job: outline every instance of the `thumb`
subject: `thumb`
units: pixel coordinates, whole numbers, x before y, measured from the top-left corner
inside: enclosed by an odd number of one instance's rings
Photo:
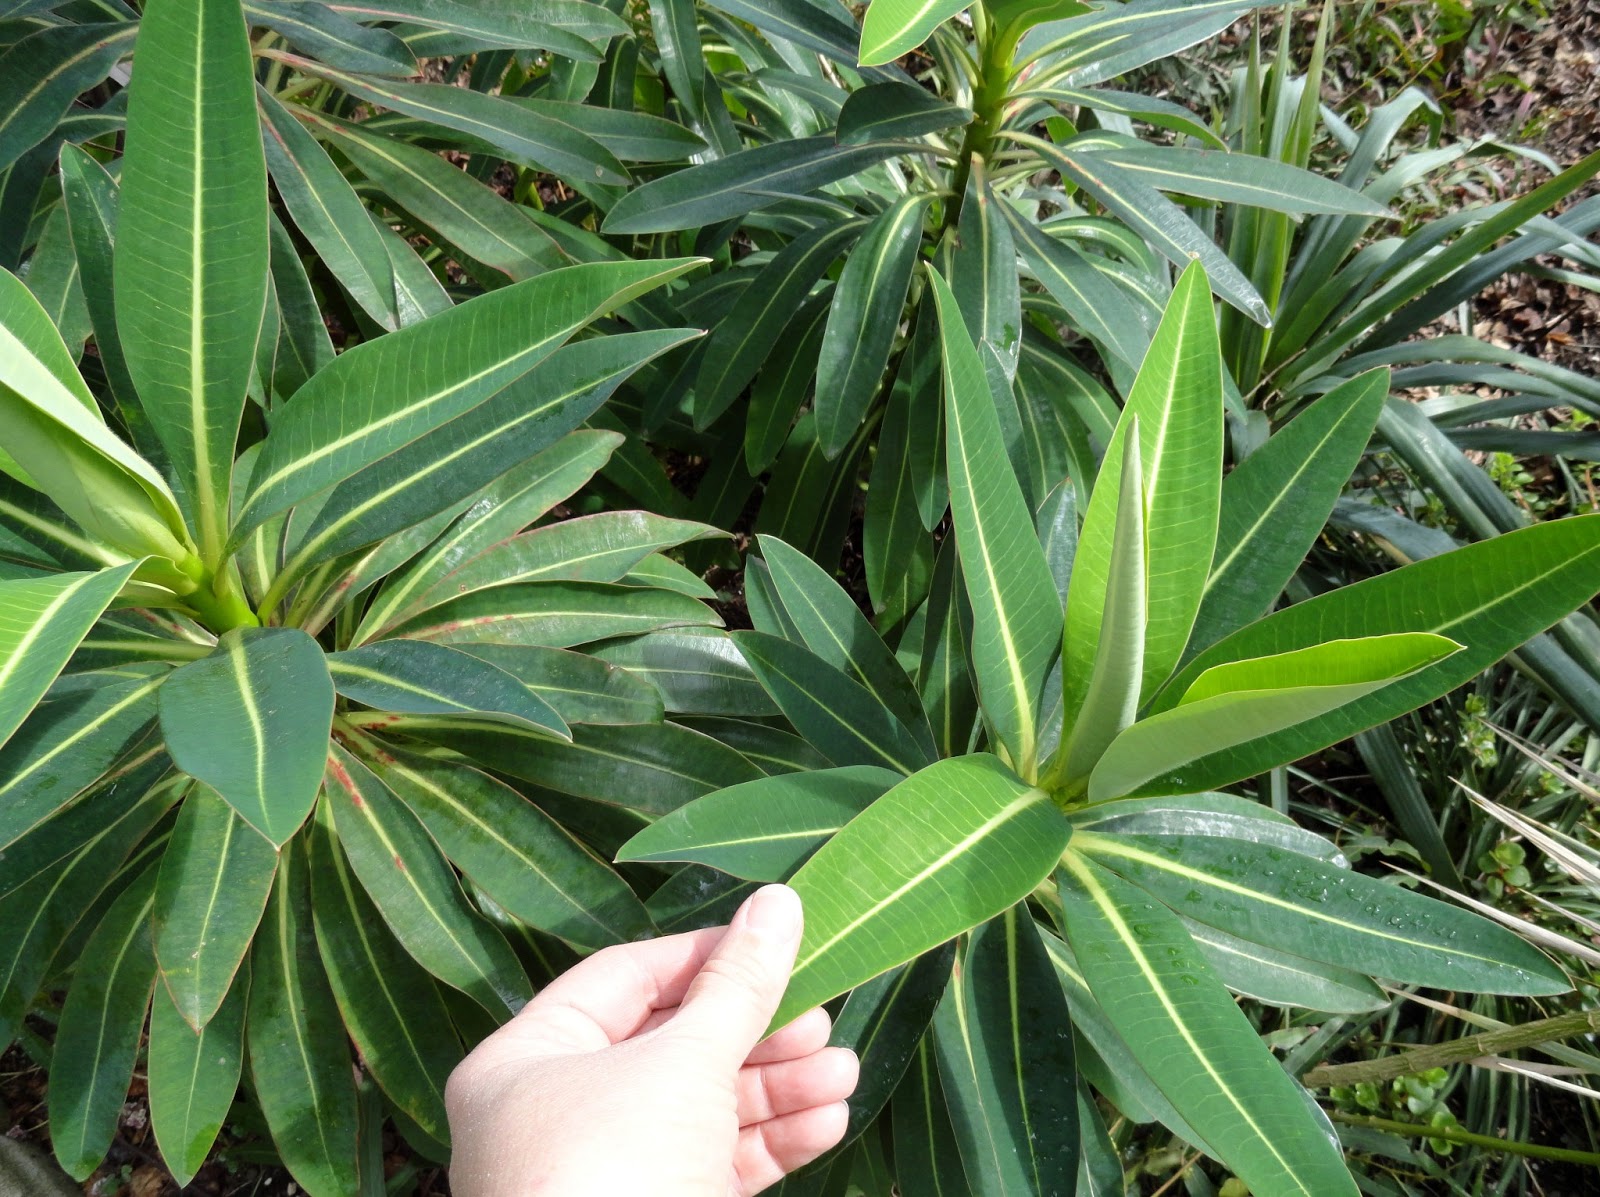
[[[803,921],[800,896],[786,885],[768,885],[755,892],[738,910],[724,936],[692,982],[673,1021],[676,1030],[699,1041],[714,1054],[714,1066],[738,1068],[761,1039],[784,994],[798,949]]]

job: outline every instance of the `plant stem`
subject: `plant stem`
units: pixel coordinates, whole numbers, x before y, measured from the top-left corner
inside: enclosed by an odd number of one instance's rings
[[[1600,1009],[1580,1011],[1406,1051],[1376,1060],[1336,1065],[1322,1065],[1304,1074],[1301,1081],[1309,1088],[1324,1088],[1337,1085],[1348,1086],[1364,1082],[1380,1083],[1481,1057],[1527,1048],[1600,1030]]]
[[[205,572],[195,590],[183,597],[183,601],[198,615],[202,624],[219,635],[236,628],[260,626],[260,621],[243,594],[236,574],[230,567],[224,566],[220,573]]]
[[[988,157],[1001,123],[1011,77],[1012,60],[1022,31],[1016,28],[998,29],[990,24],[979,30],[981,53],[979,75],[973,96],[974,119],[966,128],[952,179],[953,198],[947,208],[943,228],[947,230],[956,227],[970,176],[973,156]],[[974,8],[973,13],[976,21],[982,10]]]
[[[1443,1140],[1521,1156],[1589,1166],[1600,1166],[1600,1153],[1596,1153],[1546,1146],[1479,1134],[1455,1127],[1435,1127],[1417,1123],[1409,1123],[1371,1116],[1329,1111],[1329,1117],[1335,1122],[1366,1127],[1402,1136]]]

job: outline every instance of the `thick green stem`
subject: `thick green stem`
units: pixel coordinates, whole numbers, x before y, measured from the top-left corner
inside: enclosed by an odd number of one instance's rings
[[[946,210],[944,230],[956,227],[971,172],[971,163],[975,156],[988,158],[1004,115],[1016,46],[1021,34],[1021,29],[997,29],[991,25],[980,31],[980,60],[978,81],[973,94],[974,119],[966,128],[952,179],[953,198]]]
[[[1437,1139],[1526,1157],[1591,1166],[1600,1166],[1600,1153],[1595,1153],[1547,1146],[1474,1133],[1457,1127],[1437,1127],[1330,1110],[1329,1116],[1333,1121],[1355,1126],[1361,1126],[1407,1137]]]
[[[194,591],[184,596],[184,601],[198,616],[201,623],[212,631],[220,634],[236,628],[260,626],[260,621],[244,596],[236,572],[225,566],[219,574],[205,573]]]
[[[1310,1088],[1353,1085],[1364,1082],[1379,1083],[1474,1059],[1537,1046],[1600,1030],[1600,1009],[1575,1012],[1415,1049],[1375,1060],[1336,1065],[1324,1065],[1305,1073],[1301,1080]]]

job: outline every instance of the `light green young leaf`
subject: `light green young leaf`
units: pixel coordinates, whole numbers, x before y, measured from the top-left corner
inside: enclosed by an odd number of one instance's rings
[[[1110,562],[1106,573],[1102,619],[1082,703],[1068,736],[1063,777],[1070,783],[1079,783],[1090,775],[1109,747],[1133,722],[1138,711],[1148,622],[1148,559],[1144,478],[1140,449],[1140,424],[1135,414],[1123,439],[1121,469],[1113,481],[1118,488]],[[1091,515],[1102,515],[1112,508],[1091,506]],[[1101,532],[1098,526],[1086,525],[1085,535]]]
[[[32,710],[134,570],[135,562],[94,573],[68,573],[35,578],[0,581],[0,745],[4,744]]]
[[[972,661],[985,716],[1012,762],[1025,774],[1036,766],[1037,714],[1041,684],[1057,649],[1060,606],[1054,582],[1002,442],[996,409],[977,351],[968,335],[954,295],[941,275],[930,271],[928,280],[937,305],[944,364],[944,392],[952,514],[973,614]]]
[[[995,916],[1026,897],[1057,863],[1070,835],[1070,826],[1044,792],[1026,785],[993,756],[978,754],[938,762],[896,786],[834,836],[790,881],[805,901],[806,925],[795,969],[773,1025],[782,1026],[799,1014]]]
[[[151,0],[139,24],[136,76],[130,90],[127,144],[123,165],[114,274],[117,318],[127,364],[155,433],[167,450],[196,538],[208,562],[219,563],[226,538],[234,450],[268,295],[268,196],[248,32],[238,0]]]
[[[1186,784],[1194,790],[1213,789],[1307,754],[1412,709],[1460,685],[1591,598],[1600,588],[1600,516],[1583,516],[1552,521],[1462,548],[1290,606],[1235,633],[1192,660],[1156,698],[1151,711],[1169,710],[1197,677],[1214,665],[1308,648],[1330,640],[1427,631],[1465,644],[1466,648],[1412,675],[1318,717],[1227,751],[1200,758],[1185,767]]]
[[[1185,693],[1178,706],[1150,717],[1123,731],[1104,753],[1090,778],[1089,797],[1095,802],[1123,796],[1193,791],[1183,766],[1323,715],[1461,652],[1461,645],[1440,635],[1412,633],[1331,642],[1272,656],[1219,665],[1203,673]]]
[[[53,323],[23,282],[8,271],[0,270],[0,446],[0,468],[47,495],[89,534],[131,555],[154,554],[180,563],[192,557],[187,531],[174,496],[159,472],[107,428]],[[26,470],[15,463],[26,459]]]
[[[1222,365],[1212,305],[1204,271],[1192,265],[1180,280],[1141,367],[1097,477],[1074,564],[1068,598],[1064,644],[1065,713],[1070,722],[1082,709],[1105,617],[1106,591],[1116,533],[1123,445],[1136,419],[1145,488],[1146,559],[1149,563],[1146,626],[1140,696],[1147,699],[1174,669],[1188,640],[1214,550],[1218,513],[1223,428]]]
[[[876,66],[891,62],[922,44],[937,27],[969,7],[971,0],[873,0],[863,17],[859,58],[862,66]]]

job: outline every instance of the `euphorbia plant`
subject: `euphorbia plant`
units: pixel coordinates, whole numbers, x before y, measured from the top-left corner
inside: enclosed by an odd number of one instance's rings
[[[1262,1197],[1356,1192],[1327,1123],[1308,1094],[1277,1065],[1227,991],[1323,1010],[1368,1010],[1386,1000],[1369,978],[1458,990],[1551,995],[1568,987],[1561,969],[1512,934],[1464,910],[1352,871],[1336,847],[1256,801],[1220,791],[1445,693],[1588,599],[1600,584],[1600,519],[1582,516],[1513,533],[1266,613],[1303,558],[1369,436],[1388,387],[1383,372],[1365,374],[1326,393],[1224,479],[1222,374],[1213,305],[1200,267],[1179,280],[1096,475],[1080,536],[1064,482],[1032,517],[1010,467],[981,357],[943,277],[928,274],[939,318],[955,545],[946,541],[930,604],[893,653],[821,568],[772,539],[746,570],[757,630],[733,635],[774,701],[832,768],[773,777],[705,797],[660,820],[623,849],[623,860],[692,860],[749,879],[789,878],[806,900],[807,930],[778,1022],[854,988],[838,1025],[866,1051],[856,1130],[877,1115],[909,1060],[890,1118],[898,1167],[941,1170],[942,1190],[1002,1194],[1073,1192],[1079,1167],[1117,1169],[1092,1105],[1078,1104],[1080,1077],[1134,1120],[1156,1119],[1229,1167]]]
[[[113,1141],[149,1020],[146,1077],[155,1142],[180,1182],[197,1172],[234,1103],[247,1057],[249,1090],[283,1158],[306,1192],[331,1197],[358,1192],[387,1110],[421,1153],[445,1157],[444,1080],[464,1049],[531,996],[531,980],[580,951],[652,933],[652,920],[628,883],[559,821],[465,756],[394,743],[393,730],[524,734],[558,762],[630,724],[630,740],[697,745],[708,788],[761,775],[739,752],[661,721],[661,696],[648,684],[573,647],[653,628],[717,624],[702,584],[656,553],[712,530],[639,512],[602,513],[517,535],[585,485],[621,442],[616,432],[579,428],[637,368],[696,333],[606,321],[607,335],[580,339],[588,326],[695,267],[699,259],[608,262],[547,271],[442,310],[334,356],[325,328],[286,283],[310,293],[292,247],[269,243],[269,196],[247,29],[236,0],[150,2],[142,19],[120,179],[70,143],[60,153],[65,210],[108,391],[92,393],[55,323],[21,279],[0,269],[0,870],[0,1042],[11,1043],[35,1009],[57,1018],[49,1054],[49,1127],[57,1159],[77,1178],[88,1177]],[[280,304],[302,378],[276,368]],[[362,1097],[352,1070],[352,1040],[362,1060]]]

